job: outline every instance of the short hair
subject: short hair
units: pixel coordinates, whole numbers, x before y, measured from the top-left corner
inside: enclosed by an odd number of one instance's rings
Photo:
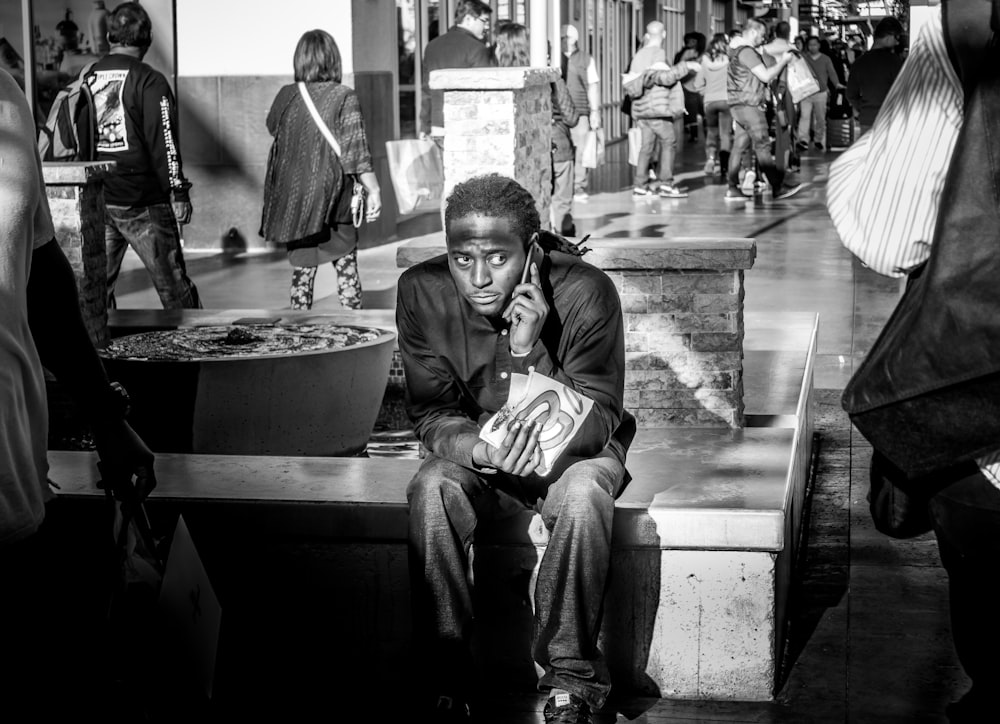
[[[513,179],[496,173],[491,173],[474,177],[456,185],[447,199],[445,214],[445,227],[446,233],[455,220],[474,215],[480,215],[491,218],[505,218],[511,222],[512,229],[526,245],[541,228],[540,219],[534,198],[530,192]]]
[[[522,24],[510,22],[504,24],[498,29],[496,37],[496,55],[498,66],[503,67],[525,67],[530,66],[530,48],[527,28]]]
[[[899,36],[903,35],[904,30],[901,24],[895,17],[886,17],[879,21],[874,30],[874,37],[878,39],[886,37],[890,35]]]
[[[786,40],[790,40],[791,26],[789,22],[783,20],[776,23],[774,31],[775,37]]]
[[[111,44],[146,49],[151,45],[151,20],[145,9],[137,2],[124,2],[115,7],[108,18],[108,39]]]
[[[755,17],[753,18],[748,18],[744,26],[744,30],[749,30],[752,26],[755,27],[766,37],[769,29],[767,23],[763,20]]]
[[[297,44],[293,57],[294,77],[296,82],[320,82],[327,81],[342,82],[342,63],[340,51],[334,38],[324,30],[314,29],[303,34]]]
[[[479,0],[460,0],[456,6],[454,20],[455,24],[459,24],[467,17],[472,17],[477,18],[484,15],[492,15],[492,6]]]

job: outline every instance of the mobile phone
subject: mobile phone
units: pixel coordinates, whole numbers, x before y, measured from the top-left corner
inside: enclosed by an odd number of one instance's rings
[[[536,241],[532,240],[529,244],[528,248],[526,251],[526,259],[520,282],[522,285],[530,280],[530,271],[532,263],[539,263],[539,254],[542,250]]]

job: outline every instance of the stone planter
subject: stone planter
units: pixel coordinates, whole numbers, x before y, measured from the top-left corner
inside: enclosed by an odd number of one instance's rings
[[[249,354],[244,351],[235,357],[177,360],[123,358],[115,355],[117,340],[102,354],[110,378],[122,382],[133,400],[129,421],[155,452],[315,456],[350,456],[363,452],[371,434],[384,395],[396,334],[383,329],[349,328],[377,333],[375,339],[348,346],[311,351]],[[152,335],[182,334],[187,330],[147,333]],[[142,334],[120,338],[132,340],[148,336]]]

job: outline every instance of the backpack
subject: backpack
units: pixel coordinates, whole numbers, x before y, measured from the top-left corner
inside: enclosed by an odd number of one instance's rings
[[[77,78],[57,93],[45,123],[39,130],[38,145],[42,161],[53,162],[92,161],[95,157],[96,135],[95,119],[96,115],[92,92],[85,78],[95,63],[90,63],[82,69]]]

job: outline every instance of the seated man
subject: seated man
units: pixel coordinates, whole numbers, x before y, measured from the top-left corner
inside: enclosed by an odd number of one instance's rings
[[[610,688],[609,673],[597,645],[609,559],[614,500],[626,482],[625,455],[635,431],[635,419],[623,409],[624,337],[620,300],[609,276],[579,259],[579,249],[540,229],[540,219],[532,195],[513,180],[492,173],[459,184],[447,200],[445,219],[447,253],[405,271],[398,284],[397,326],[407,385],[407,411],[428,454],[408,488],[410,565],[417,649],[427,656],[430,693],[436,696],[438,721],[468,721],[472,664],[469,645],[473,624],[469,563],[477,520],[530,508],[540,512],[550,536],[538,570],[534,604],[534,659],[544,672],[538,689],[549,692],[545,722],[591,722],[591,710],[602,707]],[[511,374],[533,370],[571,387],[594,401],[590,414],[547,476],[536,473],[541,457],[538,426],[513,423],[499,448],[479,439],[480,426],[507,401]]]

